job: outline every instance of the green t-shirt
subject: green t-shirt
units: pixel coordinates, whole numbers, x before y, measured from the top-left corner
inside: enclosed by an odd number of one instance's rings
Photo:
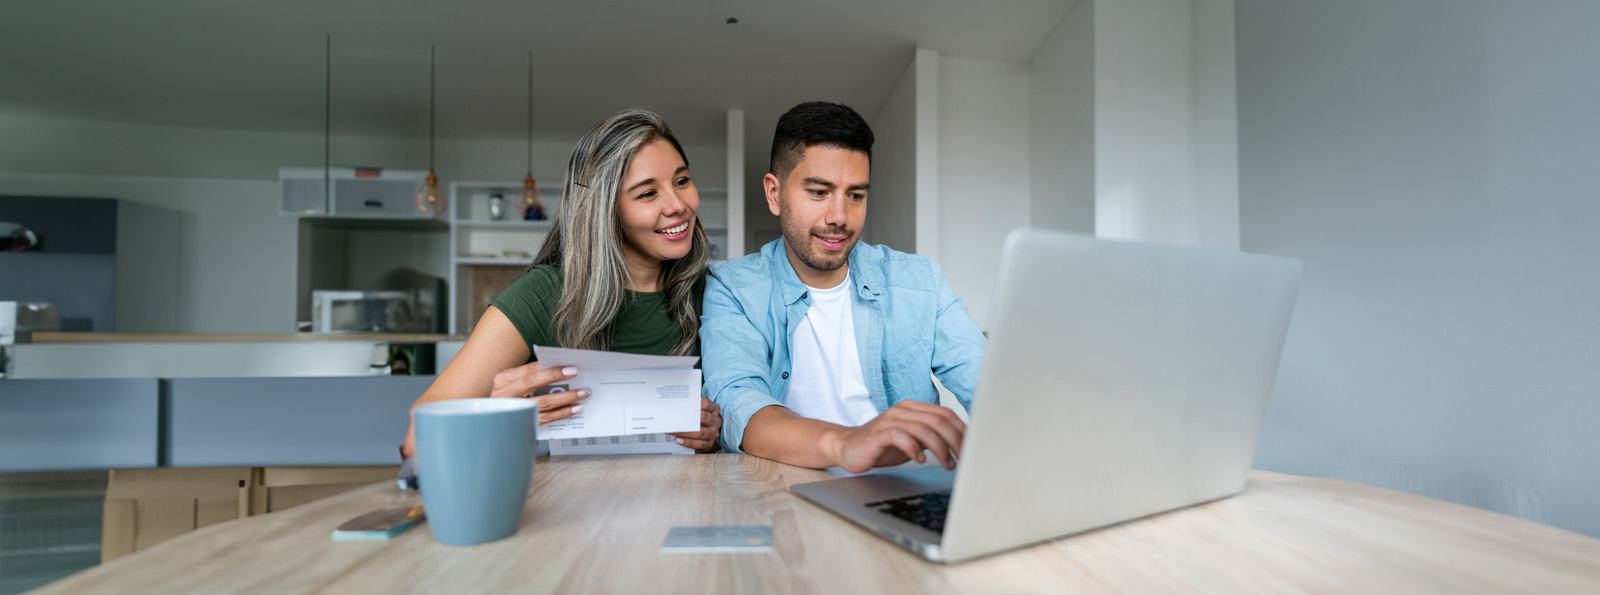
[[[491,305],[500,310],[512,323],[531,350],[533,345],[560,346],[552,328],[552,319],[562,297],[562,275],[558,266],[540,265],[528,271],[491,301]],[[669,315],[664,292],[642,292],[626,291],[622,308],[613,326],[609,344],[610,351],[656,355],[668,355],[680,337],[680,328]],[[697,316],[701,311],[701,302],[704,293],[705,277],[703,272],[693,289],[692,303]],[[700,355],[697,346],[691,355]]]

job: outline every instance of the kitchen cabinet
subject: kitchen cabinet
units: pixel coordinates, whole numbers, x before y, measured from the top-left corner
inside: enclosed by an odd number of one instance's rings
[[[157,378],[137,379],[0,379],[0,472],[156,467],[158,463],[159,437],[159,388]]]

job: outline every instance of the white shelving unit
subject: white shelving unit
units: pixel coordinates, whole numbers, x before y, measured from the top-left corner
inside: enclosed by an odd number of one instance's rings
[[[523,220],[521,207],[522,181],[465,181],[450,183],[450,269],[451,305],[449,309],[449,331],[453,334],[467,332],[471,316],[471,267],[487,266],[524,268],[528,267],[552,226],[551,220],[559,210],[561,188],[559,184],[538,184],[546,206],[546,220]],[[490,197],[497,194],[504,198],[506,211],[501,219],[492,219],[489,215]]]

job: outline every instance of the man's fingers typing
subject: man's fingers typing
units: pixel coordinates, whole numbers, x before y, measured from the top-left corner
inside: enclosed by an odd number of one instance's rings
[[[951,423],[952,420],[936,412],[926,411],[906,413],[902,419],[910,426],[924,428],[936,434],[942,445],[958,455],[961,447],[964,429],[957,425],[960,419],[955,419],[955,423]],[[929,444],[930,450],[940,451]],[[940,407],[944,411],[950,410]]]

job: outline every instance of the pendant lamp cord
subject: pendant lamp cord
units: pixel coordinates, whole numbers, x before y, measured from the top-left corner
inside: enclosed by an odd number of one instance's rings
[[[331,195],[331,33],[326,36],[325,47],[325,71],[324,134],[324,208],[325,212],[330,211],[328,201]]]
[[[435,120],[436,118],[435,89],[436,85],[435,78],[435,72],[436,68],[435,59],[435,48],[430,45],[430,108],[429,149],[429,167],[430,173],[434,171]]]
[[[533,112],[533,53],[530,49],[529,54],[527,84],[528,89],[527,98],[527,172],[531,175],[533,157],[532,144],[532,136],[533,128],[532,124]]]

